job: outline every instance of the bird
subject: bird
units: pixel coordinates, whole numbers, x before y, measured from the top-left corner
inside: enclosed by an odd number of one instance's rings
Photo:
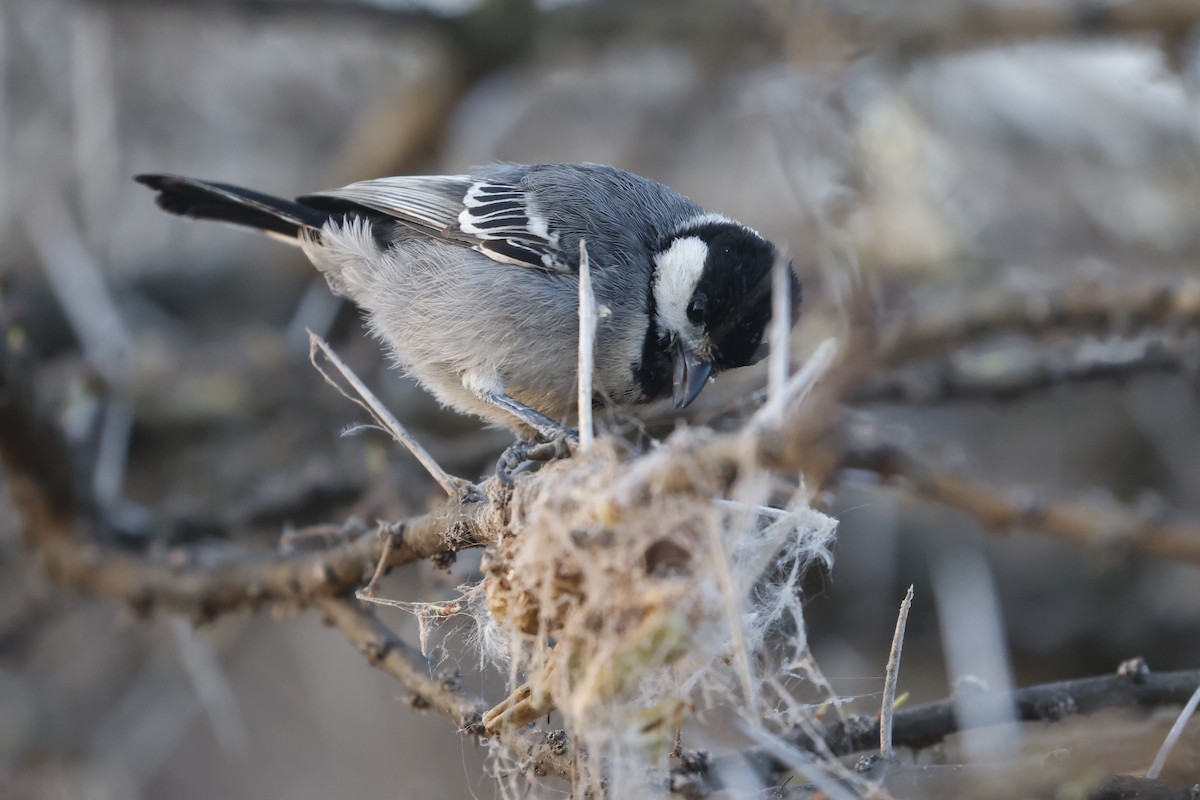
[[[628,408],[670,397],[676,410],[691,404],[715,374],[757,363],[766,353],[766,332],[771,316],[771,272],[780,250],[751,227],[707,209],[661,183],[609,165],[586,163],[517,164],[494,163],[452,175],[400,176],[366,180],[288,200],[230,184],[167,174],[140,174],[134,179],[157,192],[157,205],[173,214],[246,226],[300,247],[336,292],[363,309],[370,332],[390,351],[393,361],[445,405],[510,430],[526,445],[569,439],[576,409],[580,244],[584,240],[599,314],[594,351],[594,406]],[[797,322],[802,288],[789,261],[787,266],[792,326]]]

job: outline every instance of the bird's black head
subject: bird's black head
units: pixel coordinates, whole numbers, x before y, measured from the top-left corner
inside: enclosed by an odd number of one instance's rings
[[[655,256],[655,270],[652,288],[656,323],[651,325],[657,351],[653,360],[663,371],[668,363],[673,366],[672,387],[677,408],[694,400],[712,373],[754,364],[765,355],[764,341],[772,310],[771,287],[773,266],[778,256],[776,248],[755,232],[729,220],[705,217],[678,230],[663,242]],[[796,319],[801,298],[800,284],[788,266],[793,324]],[[662,375],[658,393],[665,393],[667,381]]]

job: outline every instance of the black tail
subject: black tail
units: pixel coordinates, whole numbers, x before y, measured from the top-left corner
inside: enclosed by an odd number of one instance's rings
[[[171,175],[142,174],[134,179],[158,192],[157,202],[160,207],[171,213],[199,219],[211,219],[250,227],[296,239],[302,228],[320,229],[331,214],[294,202],[231,185]]]

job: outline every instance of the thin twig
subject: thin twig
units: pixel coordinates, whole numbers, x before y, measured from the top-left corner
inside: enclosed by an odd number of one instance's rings
[[[772,315],[770,331],[770,348],[768,362],[768,404],[777,417],[782,414],[784,392],[790,366],[791,298],[789,259],[781,252],[776,256],[772,269]]]
[[[1196,689],[1180,713],[1157,753],[1155,758],[1145,777],[1149,779],[1157,779],[1165,765],[1166,761],[1174,747],[1182,736],[1184,729],[1200,703],[1200,684]]]
[[[827,339],[818,346],[796,374],[792,376],[779,388],[776,406],[770,401],[756,412],[746,430],[758,435],[768,429],[777,431],[788,427],[783,424],[783,416],[796,409],[834,364],[838,350],[836,340]]]
[[[900,663],[906,626],[913,598],[913,586],[910,585],[900,607],[886,669],[880,719],[880,753],[883,758],[889,760],[894,758],[892,736],[893,718]]]
[[[593,404],[594,355],[598,316],[591,278],[589,258],[585,240],[581,239],[579,243],[579,312],[578,377],[578,427],[581,451],[589,448],[594,440]]]
[[[171,620],[170,628],[176,643],[184,670],[193,684],[196,694],[209,721],[214,736],[226,757],[235,758],[245,753],[251,739],[234,691],[219,662],[213,646],[187,625],[186,621],[177,618]]]
[[[369,598],[374,595],[376,586],[389,569],[388,564],[391,554],[395,547],[395,538],[390,527],[380,530],[380,535],[384,542],[384,549],[372,575],[366,586],[361,589],[358,594]]]
[[[352,599],[330,597],[318,600],[314,605],[324,622],[338,629],[372,664],[397,678],[412,694],[416,705],[433,709],[452,720],[458,729],[467,730],[476,727],[488,705],[484,700],[469,696],[451,675],[437,676],[432,666],[416,649],[399,638],[368,610]]]
[[[310,344],[310,360],[326,381],[343,395],[368,411],[378,424],[411,453],[451,498],[459,496],[470,484],[462,479],[449,475],[424,448],[399,422],[382,403],[320,336],[309,330]],[[356,393],[357,397],[350,394],[329,375],[316,358],[318,352],[324,355]]]

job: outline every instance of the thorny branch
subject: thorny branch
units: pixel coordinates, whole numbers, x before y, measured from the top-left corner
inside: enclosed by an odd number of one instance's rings
[[[68,451],[54,424],[38,412],[30,387],[29,365],[11,347],[0,354],[0,450],[15,503],[24,518],[26,540],[59,583],[123,601],[139,614],[165,608],[204,621],[222,613],[271,601],[315,607],[375,664],[396,677],[412,693],[415,704],[437,709],[466,733],[482,735],[478,721],[487,704],[432,672],[427,661],[344,594],[363,584],[382,558],[385,568],[450,555],[458,549],[486,544],[507,522],[504,498],[472,486],[429,514],[376,528],[320,553],[304,555],[223,554],[194,547],[181,558],[157,558],[79,537],[80,523],[95,514],[71,471]],[[1024,526],[1083,544],[1118,541],[1159,556],[1200,563],[1200,531],[1194,526],[1146,519],[1126,511],[1023,498],[936,468],[841,411],[843,403],[879,363],[899,364],[953,344],[1012,329],[1039,334],[1055,328],[1091,327],[1118,322],[1167,326],[1190,324],[1200,317],[1200,285],[1185,281],[1175,284],[1149,283],[1128,291],[1110,291],[1110,287],[1066,288],[1031,304],[1027,299],[965,305],[978,314],[949,313],[937,321],[918,316],[886,329],[881,340],[869,327],[849,338],[849,348],[806,397],[802,407],[793,402],[778,415],[761,413],[738,434],[691,436],[677,442],[674,458],[655,461],[653,469],[669,471],[671,481],[688,480],[688,471],[675,469],[679,460],[704,464],[730,486],[743,468],[760,465],[784,473],[799,471],[828,478],[848,466],[904,479],[913,492],[969,512],[995,527]],[[1011,695],[980,694],[971,701],[985,710],[1015,707],[1021,720],[1045,720],[1117,706],[1150,706],[1184,702],[1200,680],[1198,672],[1075,681],[1021,690]],[[574,751],[561,735],[524,729],[510,734],[513,751],[533,772],[569,779]],[[893,742],[897,747],[926,748],[956,730],[952,703],[896,712]],[[880,738],[878,722],[856,719],[828,724],[818,732],[823,745],[807,733],[793,736],[796,747],[844,755],[870,749]],[[808,390],[812,379],[803,372],[795,377]]]
[[[492,511],[484,500],[470,500],[460,503],[448,503],[431,513],[394,523],[385,523],[345,543],[315,554],[279,555],[243,550],[177,550],[178,558],[158,559],[109,546],[79,543],[68,520],[42,513],[43,524],[27,528],[48,575],[64,586],[122,601],[139,617],[161,609],[187,615],[199,624],[224,613],[276,601],[304,606],[321,597],[337,596],[364,583],[387,550],[386,566],[395,567],[426,559],[451,556],[457,550],[480,545]],[[17,501],[28,520],[31,502]]]
[[[505,524],[503,503],[473,488],[426,515],[381,527],[317,554],[213,557],[197,547],[182,561],[164,561],[78,538],[79,519],[92,512],[67,467],[71,456],[54,425],[37,411],[24,358],[10,348],[0,361],[0,451],[16,503],[26,521],[26,539],[59,583],[126,602],[138,614],[168,608],[202,622],[230,610],[275,600],[315,607],[376,665],[403,682],[417,703],[440,711],[467,733],[482,734],[478,723],[485,701],[462,693],[453,680],[433,674],[424,658],[353,601],[340,596],[363,583],[381,558],[386,568],[438,557],[488,541]],[[869,374],[874,337],[861,335],[805,401],[803,415],[793,403],[781,417],[755,419],[744,433],[689,438],[679,447],[678,458],[707,465],[731,482],[750,459],[778,470],[810,469],[822,451],[835,468],[852,467],[905,478],[914,492],[965,510],[996,527],[1030,527],[1077,542],[1120,541],[1153,554],[1200,563],[1200,531],[1080,505],[1025,500],[930,465],[872,427],[861,425],[839,411],[842,399]],[[1133,679],[1096,679],[1032,688],[1005,697],[985,693],[971,700],[983,709],[1015,707],[1021,720],[1046,720],[1118,705],[1156,705],[1184,701],[1200,679],[1199,673],[1174,673]],[[883,342],[884,357],[912,356],[932,350],[934,326],[955,342],[1009,326],[1036,331],[1053,325],[1094,324],[1113,317],[1091,294],[1063,291],[1034,314],[1027,305],[990,306],[983,323],[961,317],[894,331]],[[895,712],[894,743],[900,747],[928,747],[955,730],[952,703]],[[570,777],[572,750],[560,736],[522,729],[508,745],[537,774]],[[1195,316],[1186,291],[1159,289],[1121,295],[1122,316],[1162,322]],[[833,754],[859,753],[879,740],[878,722],[857,719],[822,727],[820,736]],[[818,746],[810,734],[796,734],[793,744],[810,751]]]

